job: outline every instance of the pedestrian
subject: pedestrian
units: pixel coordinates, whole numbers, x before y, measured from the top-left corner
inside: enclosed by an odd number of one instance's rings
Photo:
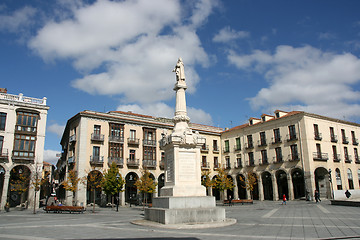
[[[231,194],[228,199],[229,203],[229,205],[230,207],[232,203],[232,199]]]
[[[316,189],[314,195],[316,202],[316,203],[321,202],[319,191]]]
[[[287,195],[283,194],[283,200],[282,205],[285,204],[286,206],[286,202],[287,198],[286,200],[286,196]]]

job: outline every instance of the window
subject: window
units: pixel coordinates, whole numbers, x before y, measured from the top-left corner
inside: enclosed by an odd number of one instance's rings
[[[354,156],[355,162],[359,162],[358,149],[356,148],[354,148]]]
[[[254,166],[255,165],[254,158],[254,153],[253,152],[249,152],[248,154],[249,160],[249,166]]]
[[[331,142],[337,142],[337,138],[336,140],[337,137],[334,133],[334,128],[332,127],[330,127],[330,134]]]
[[[124,126],[119,124],[112,124],[111,122],[110,127],[110,133],[109,133],[112,138],[114,139],[118,139],[122,141],[123,141],[124,137]]]
[[[295,140],[297,139],[296,134],[295,125],[291,125],[287,128],[289,128],[289,137],[290,135],[289,140]]]
[[[260,132],[260,144],[261,146],[265,146],[266,144],[266,136],[265,132]]]
[[[321,159],[322,154],[321,149],[321,145],[320,144],[316,144],[316,148],[317,158],[320,158]]]
[[[92,161],[95,162],[101,162],[100,155],[100,147],[96,146],[94,146],[93,149]]]
[[[202,166],[205,167],[207,166],[207,161],[206,156],[202,156]]]
[[[351,131],[352,141],[353,145],[358,145],[358,140],[355,135],[355,132],[353,131]]]
[[[109,143],[109,154],[110,158],[117,159],[123,158],[123,145],[118,143]]]
[[[247,138],[248,149],[249,148],[253,148],[253,142],[252,135],[248,135]]]
[[[35,156],[35,148],[36,138],[35,136],[27,135],[16,134],[15,137],[15,141],[13,155],[15,157],[19,157],[34,158]]]
[[[339,161],[340,160],[338,155],[337,152],[337,148],[334,144],[332,147],[333,155],[334,162],[335,161]]]
[[[231,168],[230,159],[230,157],[227,157],[225,158],[226,162],[226,168],[229,169]]]
[[[136,138],[136,130],[130,130],[130,140],[135,140]]]
[[[274,134],[274,143],[280,143],[281,142],[280,129],[278,128],[273,130]]]
[[[145,147],[143,147],[144,151],[144,160],[156,160],[156,148],[152,147],[143,146]]]
[[[319,128],[317,124],[312,125],[314,126],[314,132],[315,140],[321,140],[321,134],[319,132]]]
[[[348,138],[346,136],[345,130],[343,129],[341,129],[342,136],[342,140],[344,144],[347,144],[348,142]]]
[[[16,131],[27,132],[32,133],[36,133],[37,129],[37,126],[38,114],[19,111],[18,113],[17,111],[17,116]]]
[[[218,157],[214,157],[214,168],[219,168]]]
[[[148,129],[144,128],[144,137],[143,135],[144,139],[144,144],[151,145],[156,145],[156,130],[154,129]]]
[[[2,155],[3,143],[3,141],[4,137],[2,136],[0,136],[0,157]]]
[[[290,146],[291,154],[291,159],[294,160],[298,160],[299,158],[299,156],[297,146],[295,143],[294,145],[292,145]]]
[[[337,191],[338,190],[342,190],[342,185],[340,171],[338,168],[335,170],[336,176]]]
[[[217,140],[213,140],[213,150],[215,151],[219,151],[218,144],[217,145]]]
[[[0,130],[5,130],[6,120],[7,113],[6,115],[6,113],[2,113],[1,111],[0,116]]]
[[[359,187],[360,185],[360,169],[358,169],[358,177]]]
[[[349,189],[354,189],[353,179],[352,172],[350,168],[348,168],[347,171],[348,181]]]
[[[276,158],[276,162],[282,162],[283,161],[282,156],[282,152],[281,147],[277,147],[276,149],[275,147]]]
[[[262,164],[267,164],[268,162],[267,154],[267,150],[262,150],[261,152]]]
[[[135,161],[135,150],[131,150],[133,149],[129,150],[129,160],[134,161]]]
[[[94,135],[100,135],[101,133],[101,126],[99,125],[94,125]]]
[[[240,137],[239,137],[235,139],[236,143],[235,149],[237,150],[241,150],[241,146]]]
[[[349,162],[350,161],[348,153],[348,148],[346,147],[344,147],[344,152],[345,162]]]
[[[224,152],[229,152],[229,140],[225,140],[225,147]]]
[[[241,156],[237,156],[236,161],[236,166],[237,168],[241,168],[242,166]]]

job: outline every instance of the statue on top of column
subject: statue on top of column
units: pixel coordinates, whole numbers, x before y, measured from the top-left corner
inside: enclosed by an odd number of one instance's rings
[[[176,65],[174,70],[172,71],[176,73],[176,77],[177,81],[185,81],[185,77],[184,66],[183,62],[181,58],[179,58]]]

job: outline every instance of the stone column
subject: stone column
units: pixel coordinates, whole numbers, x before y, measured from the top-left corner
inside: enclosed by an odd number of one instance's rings
[[[263,187],[261,175],[260,175],[258,179],[258,186],[259,196],[259,200],[263,201],[264,199]]]
[[[278,188],[277,184],[276,177],[273,173],[271,176],[272,180],[273,194],[273,199],[274,201],[278,201],[279,199],[278,192]]]
[[[247,199],[251,199],[251,192],[247,189],[246,188],[247,198]]]
[[[306,172],[304,173],[305,183],[305,191],[308,191],[308,193],[311,201],[312,200],[314,199],[313,196],[315,189],[315,178],[314,173],[310,172]]]
[[[125,206],[125,191],[121,192],[120,193],[120,204],[121,206]]]
[[[289,197],[288,195],[289,200],[294,200],[293,188],[292,179],[292,178],[290,171],[287,176],[288,190],[288,191]]]
[[[7,200],[8,191],[10,175],[10,171],[7,171],[5,174],[4,178],[2,194],[1,201],[0,210],[3,210]]]
[[[234,194],[234,199],[238,199],[239,197],[238,191],[238,187],[236,183],[234,184],[235,186],[233,190]]]

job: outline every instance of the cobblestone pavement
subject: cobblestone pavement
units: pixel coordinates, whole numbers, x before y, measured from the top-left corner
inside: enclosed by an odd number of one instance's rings
[[[58,239],[207,239],[211,240],[248,239],[360,239],[360,208],[330,205],[329,201],[324,201],[318,204],[312,202],[298,201],[290,201],[285,205],[281,205],[281,202],[255,201],[253,205],[224,206],[228,217],[237,219],[237,224],[225,227],[208,229],[166,229],[145,227],[131,224],[130,221],[144,218],[142,208],[120,208],[118,212],[108,209],[98,209],[96,213],[89,211],[83,214],[60,214],[46,213],[39,210],[38,214],[33,214],[31,209],[23,211],[0,212],[0,239],[37,239],[41,240]]]

